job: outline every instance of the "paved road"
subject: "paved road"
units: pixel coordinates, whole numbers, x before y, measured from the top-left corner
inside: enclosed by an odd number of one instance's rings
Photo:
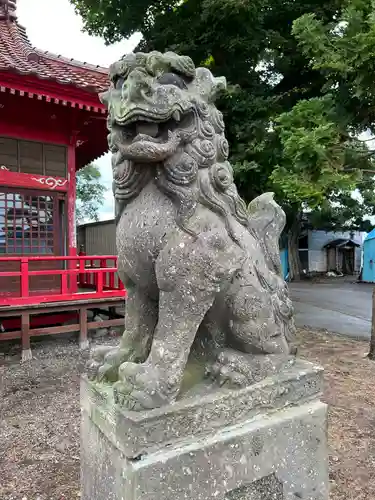
[[[370,339],[372,296],[372,286],[365,284],[348,283],[341,281],[336,282],[312,283],[306,282],[290,284],[290,289],[295,309],[296,324],[301,327],[308,326],[315,328],[320,328],[339,333],[353,338]]]

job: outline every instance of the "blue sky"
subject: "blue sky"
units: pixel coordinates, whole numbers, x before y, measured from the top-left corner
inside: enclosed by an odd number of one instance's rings
[[[19,23],[27,28],[27,32],[32,44],[43,50],[48,50],[57,54],[83,61],[104,66],[108,66],[113,62],[118,59],[125,53],[132,51],[140,39],[140,35],[134,35],[129,39],[107,47],[102,38],[92,37],[82,32],[82,23],[80,17],[76,15],[68,0],[17,0],[17,7]],[[110,189],[112,176],[111,171],[110,158],[107,154],[95,162],[99,165],[102,175],[102,179],[108,190],[106,194],[105,202],[100,211],[100,216],[102,220],[113,218],[113,197]]]

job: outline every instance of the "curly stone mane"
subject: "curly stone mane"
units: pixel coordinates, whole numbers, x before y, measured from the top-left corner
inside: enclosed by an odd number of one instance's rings
[[[187,143],[183,151],[169,158],[165,163],[158,166],[156,182],[161,190],[172,199],[177,209],[176,223],[186,231],[192,233],[188,228],[188,221],[194,213],[198,203],[200,203],[224,218],[227,230],[231,237],[236,240],[231,221],[233,217],[241,224],[247,227],[249,223],[249,218],[245,204],[238,194],[233,178],[233,169],[227,160],[229,151],[228,143],[224,135],[224,125],[222,114],[212,105],[207,106],[203,101],[195,100],[196,124],[192,141]]]
[[[223,90],[227,84],[223,78],[214,78],[207,68],[195,68],[190,58],[170,53],[163,54],[155,52],[148,54],[129,54],[111,67],[112,89],[101,99],[108,104],[109,112],[108,124],[110,149],[113,154],[112,161],[114,182],[113,186],[116,202],[116,219],[118,220],[125,205],[140,193],[144,186],[154,178],[158,188],[171,199],[176,208],[176,224],[189,234],[196,235],[189,227],[189,220],[195,212],[198,202],[224,218],[227,230],[232,239],[237,240],[233,226],[233,218],[245,227],[249,227],[249,215],[245,204],[238,194],[233,178],[233,170],[228,160],[229,148],[224,133],[224,122],[222,114],[214,105],[214,101],[219,91]],[[136,84],[150,87],[158,103],[158,93],[178,85],[178,96],[189,122],[185,127],[183,118],[169,136],[171,140],[165,145],[157,137],[142,145],[144,149],[145,163],[128,159],[123,151],[123,145],[126,140],[126,129],[119,119],[117,110],[124,99],[124,88],[128,88],[127,95],[128,101],[133,83],[129,77],[135,71],[141,74]],[[156,150],[158,155],[163,147],[171,153],[155,165],[147,165],[147,155],[152,159]],[[143,110],[140,114],[144,120],[152,121],[152,116],[147,116],[150,103],[146,106],[142,103],[136,105]],[[175,103],[171,98],[171,109]]]

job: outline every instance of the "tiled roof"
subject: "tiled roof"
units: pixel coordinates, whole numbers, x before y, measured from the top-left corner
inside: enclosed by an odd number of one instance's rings
[[[0,0],[0,71],[8,71],[26,75],[33,75],[44,80],[54,81],[60,84],[74,86],[90,92],[95,93],[105,90],[108,86],[108,69],[66,58],[33,48],[27,36],[25,28],[18,24],[16,17],[16,0]]]
[[[348,239],[340,238],[331,241],[323,246],[323,248],[339,248],[344,246],[348,246],[355,247],[353,246],[360,247],[360,244],[351,239]]]

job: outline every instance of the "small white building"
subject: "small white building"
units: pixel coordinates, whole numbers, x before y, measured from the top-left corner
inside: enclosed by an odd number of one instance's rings
[[[308,272],[325,273],[329,271],[336,271],[345,274],[354,274],[359,273],[361,268],[362,250],[363,243],[367,233],[358,231],[336,232],[327,232],[323,230],[308,230],[299,238],[299,253],[302,269]]]

